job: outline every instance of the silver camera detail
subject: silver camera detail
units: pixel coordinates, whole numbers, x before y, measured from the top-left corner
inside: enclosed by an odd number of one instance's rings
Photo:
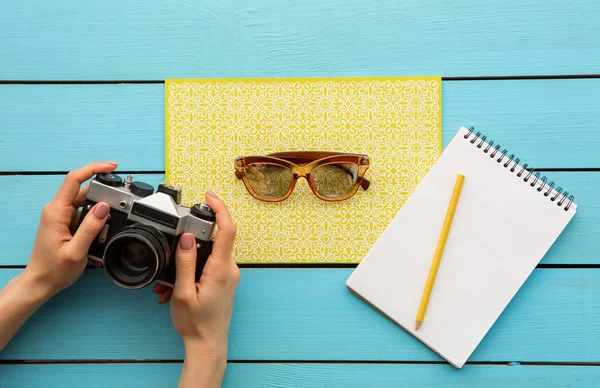
[[[195,236],[197,253],[196,280],[200,277],[205,263],[212,250],[212,243],[216,222],[215,214],[209,206],[203,203],[189,207],[181,206],[181,189],[162,183],[155,192],[152,186],[144,182],[135,181],[130,173],[125,180],[115,174],[97,174],[91,182],[80,220],[99,202],[105,202],[111,207],[107,222],[89,250],[89,258],[103,263],[106,273],[116,285],[129,289],[137,289],[142,288],[156,281],[172,287],[175,281],[175,252],[181,234],[190,233]]]

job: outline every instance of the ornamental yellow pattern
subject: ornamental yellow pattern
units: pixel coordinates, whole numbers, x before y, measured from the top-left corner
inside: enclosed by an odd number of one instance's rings
[[[234,256],[238,263],[354,263],[360,261],[387,226],[441,153],[441,79],[437,77],[369,77],[363,78],[297,79],[167,79],[165,89],[166,115],[166,171],[168,183],[183,186],[183,203],[187,205],[202,201],[207,189],[215,191],[227,204],[238,227]],[[360,190],[349,200],[336,203],[325,202],[315,197],[305,181],[300,179],[291,197],[280,203],[266,203],[254,199],[234,173],[234,160],[236,156],[265,155],[273,151],[330,151],[368,154],[372,164],[365,176],[372,182],[368,191]]]

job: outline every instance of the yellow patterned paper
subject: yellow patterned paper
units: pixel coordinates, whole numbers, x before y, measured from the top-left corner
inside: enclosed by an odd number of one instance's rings
[[[370,77],[366,78],[299,79],[168,79],[165,88],[166,114],[166,170],[169,183],[183,186],[183,202],[187,205],[202,201],[207,189],[215,191],[227,204],[238,227],[234,258],[241,263],[354,263],[360,261],[387,226],[441,153],[441,79],[437,77]],[[234,173],[234,160],[236,156],[265,155],[273,151],[331,151],[368,154],[372,164],[365,177],[372,181],[368,191],[360,190],[349,200],[335,203],[322,201],[314,196],[305,180],[300,179],[293,194],[283,202],[267,203],[254,199]]]

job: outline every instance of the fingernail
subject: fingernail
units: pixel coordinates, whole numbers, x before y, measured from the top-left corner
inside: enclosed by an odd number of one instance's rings
[[[95,216],[101,219],[103,219],[108,215],[110,208],[108,204],[101,202],[95,206],[95,207],[93,212]]]
[[[159,304],[163,304],[166,303],[167,299],[166,301],[166,294],[162,294],[159,298],[158,302]]]
[[[195,239],[193,235],[189,233],[186,233],[181,236],[180,241],[180,248],[184,250],[188,250],[192,249],[193,245],[194,245]]]
[[[219,199],[219,198],[215,192],[209,190],[205,192],[207,193],[206,194],[217,199]]]
[[[114,165],[118,165],[118,162],[114,161],[106,161],[105,163],[111,164]]]

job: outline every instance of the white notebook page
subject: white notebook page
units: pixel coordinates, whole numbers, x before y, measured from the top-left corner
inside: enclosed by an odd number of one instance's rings
[[[526,171],[520,178],[516,175],[521,169],[518,165],[515,172],[509,171],[514,163],[505,168],[506,156],[501,163],[496,162],[500,153],[491,158],[492,147],[486,155],[487,142],[478,149],[479,139],[472,145],[473,133],[468,140],[463,137],[470,133],[462,127],[433,167],[346,283],[350,289],[422,341],[456,367],[462,367],[493,324],[576,212],[575,203],[565,212],[566,201],[560,206],[550,200],[556,194],[555,190],[546,198],[547,185],[539,193],[540,179],[532,189],[533,176],[525,183]],[[415,331],[415,320],[420,301],[456,178],[459,173],[465,174],[465,179],[424,321],[419,330]]]

